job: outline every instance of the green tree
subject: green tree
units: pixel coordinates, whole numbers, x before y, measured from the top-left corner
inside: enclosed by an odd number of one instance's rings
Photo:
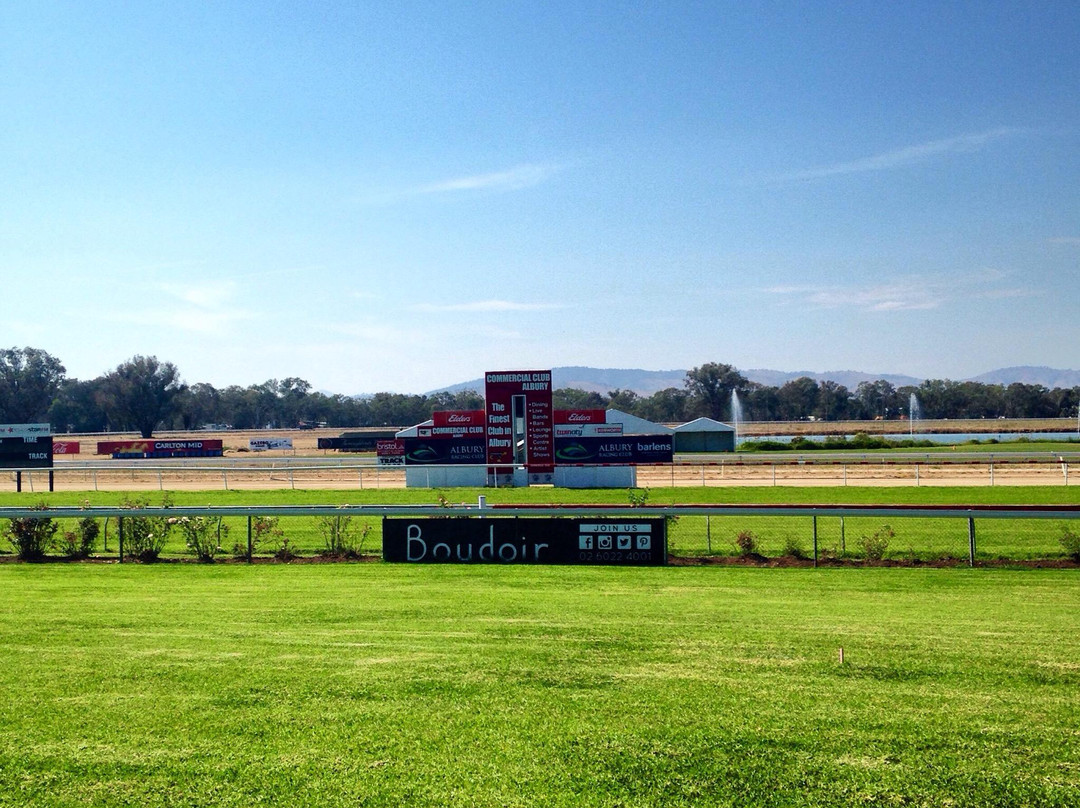
[[[719,421],[730,419],[730,400],[733,391],[743,392],[748,389],[749,383],[745,376],[729,364],[708,363],[687,371],[685,384],[693,399],[695,407],[698,413]]]
[[[831,380],[823,380],[818,383],[819,390],[815,415],[818,419],[825,421],[844,419],[848,414],[851,394],[847,387]]]
[[[143,438],[150,438],[159,424],[173,415],[177,396],[183,388],[178,370],[172,363],[159,361],[156,357],[135,356],[105,376],[101,393],[102,404],[114,425],[120,428],[133,428],[138,430]]]
[[[564,410],[598,409],[605,408],[608,403],[606,398],[600,393],[576,388],[558,388],[553,393],[553,408]]]
[[[669,423],[682,423],[688,421],[687,412],[689,395],[687,391],[676,388],[665,388],[642,400],[639,406],[639,415],[654,422]]]
[[[785,420],[804,420],[813,414],[817,405],[819,392],[818,384],[812,379],[808,377],[800,377],[782,384],[778,392],[781,416]]]
[[[55,431],[80,432],[105,432],[108,426],[108,415],[101,405],[103,381],[102,376],[88,381],[82,381],[75,379],[67,379],[62,382],[58,393],[49,409],[48,419]]]
[[[65,377],[65,369],[59,360],[42,350],[29,347],[0,350],[0,423],[27,423],[44,421]]]

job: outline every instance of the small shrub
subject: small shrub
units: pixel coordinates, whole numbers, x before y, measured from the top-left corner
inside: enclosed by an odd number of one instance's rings
[[[1061,526],[1061,536],[1058,538],[1060,543],[1069,557],[1074,560],[1080,562],[1080,534],[1072,530],[1066,523]]]
[[[228,526],[224,524],[221,517],[211,517],[198,516],[194,517],[180,517],[174,520],[174,525],[181,531],[187,548],[194,553],[199,561],[205,563],[212,563],[217,553],[221,548],[221,537],[223,533],[227,536],[228,532]]]
[[[324,545],[324,554],[328,556],[346,558],[358,558],[361,553],[364,541],[372,529],[370,525],[365,525],[359,529],[353,524],[353,515],[343,514],[342,515],[318,517],[318,530],[323,537]]]
[[[881,560],[884,556],[889,546],[890,542],[896,535],[894,530],[888,524],[884,524],[880,529],[870,536],[862,535],[861,542],[865,555],[868,560]]]
[[[294,553],[289,543],[289,538],[282,536],[279,547],[274,554],[274,558],[279,561],[288,562],[298,557],[297,553]]]
[[[786,538],[782,555],[797,559],[804,559],[808,557],[803,547],[796,538],[790,536]]]
[[[758,554],[759,540],[755,533],[749,530],[743,530],[738,533],[735,540],[735,544],[741,556],[750,556]]]
[[[279,526],[279,517],[273,516],[257,516],[252,518],[251,525],[251,551],[253,555],[258,551],[259,546],[269,539],[281,539],[283,531]],[[237,542],[233,546],[233,555],[237,558],[247,558],[247,547]]]
[[[61,551],[65,556],[75,559],[83,559],[88,558],[92,555],[100,530],[100,525],[95,518],[88,516],[80,519],[74,531],[65,531],[58,542]]]
[[[650,489],[647,487],[645,488],[630,488],[627,492],[628,500],[631,507],[643,507],[648,505],[651,493]]]
[[[16,552],[18,558],[25,561],[37,561],[43,559],[46,553],[53,545],[58,526],[50,517],[20,517],[10,519],[5,534]],[[43,502],[31,508],[36,511],[46,511],[49,507]]]
[[[125,555],[146,562],[152,562],[158,559],[177,520],[162,516],[139,516],[123,517]],[[125,498],[120,503],[121,507],[133,509],[150,507],[149,500]],[[170,507],[172,502],[167,493],[162,499],[162,507]]]

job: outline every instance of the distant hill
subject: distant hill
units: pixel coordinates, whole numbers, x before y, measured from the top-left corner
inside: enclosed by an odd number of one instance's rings
[[[573,388],[605,394],[617,389],[632,390],[640,395],[648,396],[670,387],[683,388],[686,374],[686,370],[653,371],[638,369],[601,369],[577,366],[552,368],[553,384],[554,389]],[[471,389],[483,393],[484,383],[482,378],[453,385],[433,392],[447,391],[452,393]]]
[[[632,390],[642,396],[648,396],[667,388],[684,388],[686,370],[602,369],[578,366],[552,368],[554,389],[573,388],[605,394],[617,389]],[[781,371],[766,369],[739,369],[750,381],[769,386],[780,386],[791,380],[807,376],[817,381],[828,380],[836,382],[854,391],[860,382],[884,379],[896,387],[920,384],[923,379],[902,374],[886,373],[871,373],[851,370],[816,372],[808,371]],[[1006,385],[1016,382],[1042,385],[1050,389],[1080,387],[1080,371],[1028,366],[1020,366],[996,370],[963,380]],[[471,389],[482,393],[484,386],[482,377],[429,392],[455,392]]]
[[[1056,369],[1042,366],[1018,366],[991,371],[972,378],[971,381],[989,384],[1001,384],[1006,385],[1016,382],[1035,385],[1041,385],[1050,389],[1059,388],[1065,389],[1080,386],[1080,371]]]
[[[803,377],[808,377],[817,381],[832,381],[853,390],[863,381],[873,382],[882,379],[897,387],[920,384],[922,379],[901,374],[883,373],[873,373],[845,370],[820,372],[804,371],[788,372],[763,369],[750,369],[741,371],[749,380],[764,385],[778,387],[789,381]]]

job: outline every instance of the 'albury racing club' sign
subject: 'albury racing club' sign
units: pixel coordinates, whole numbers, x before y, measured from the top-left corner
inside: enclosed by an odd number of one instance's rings
[[[666,524],[663,519],[542,518],[442,518],[408,519],[387,517],[383,521],[383,553],[385,561],[414,563],[573,564],[633,566],[663,565],[667,562]]]

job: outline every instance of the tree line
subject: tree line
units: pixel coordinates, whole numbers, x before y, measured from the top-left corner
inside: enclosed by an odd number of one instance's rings
[[[245,387],[233,385],[219,389],[208,383],[184,384],[174,363],[136,355],[102,376],[88,380],[69,378],[60,360],[37,348],[0,349],[0,423],[50,422],[55,432],[98,432],[137,431],[147,439],[156,430],[190,430],[213,424],[240,429],[270,428],[403,426],[423,422],[435,411],[482,409],[484,396],[475,390],[417,395],[384,392],[362,397],[314,392],[310,383],[295,376]],[[664,389],[646,397],[620,388],[604,394],[567,387],[553,392],[554,406],[559,409],[613,408],[656,422],[685,422],[701,416],[732,422],[733,393],[737,394],[744,421],[906,419],[912,392],[919,400],[922,418],[1072,417],[1080,404],[1080,387],[1066,389],[1016,383],[1005,386],[931,379],[916,386],[895,387],[885,380],[860,383],[854,391],[834,382],[800,378],[775,387],[752,382],[729,364],[706,363],[687,372],[683,387]]]

